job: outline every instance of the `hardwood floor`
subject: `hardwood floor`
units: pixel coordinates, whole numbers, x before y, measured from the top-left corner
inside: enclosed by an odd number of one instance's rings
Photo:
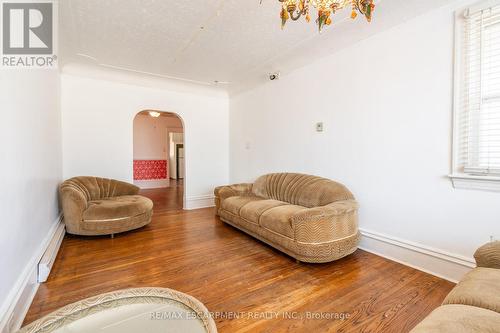
[[[66,236],[48,281],[41,285],[25,320],[26,324],[60,307],[87,297],[122,288],[151,286],[172,288],[192,295],[202,301],[214,315],[219,332],[407,332],[439,305],[454,285],[444,280],[360,250],[346,258],[330,264],[299,264],[289,257],[221,222],[215,217],[213,209],[182,211],[182,183],[165,190],[149,190],[142,193],[155,201],[155,214],[151,224],[139,230],[117,235],[112,239],[108,237],[86,237]],[[344,320],[335,318],[344,314],[349,317]]]
[[[166,211],[171,211],[182,210],[183,206],[184,182],[185,181],[181,180],[170,179],[170,187],[163,189],[153,189],[141,190],[141,194],[145,196],[150,198],[154,203],[154,209],[155,213],[160,213]]]

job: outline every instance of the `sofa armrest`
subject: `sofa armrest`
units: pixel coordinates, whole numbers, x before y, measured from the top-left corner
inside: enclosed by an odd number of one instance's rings
[[[222,201],[230,197],[235,196],[243,196],[252,194],[252,189],[253,183],[240,183],[242,184],[237,184],[215,187],[214,191],[216,210],[217,214],[219,210],[222,202]]]
[[[500,269],[500,241],[495,241],[486,244],[477,249],[474,255],[476,261],[477,267],[481,267],[492,268]]]
[[[64,222],[66,226],[66,230],[70,233],[77,233],[80,229],[80,225],[83,219],[83,214],[88,206],[88,202],[83,192],[79,189],[72,186],[64,186],[64,183],[59,189],[61,204],[63,212]]]
[[[291,221],[295,236],[295,241],[303,243],[321,243],[328,242],[351,236],[357,233],[358,229],[357,222],[357,211],[359,206],[355,200],[345,200],[336,202],[325,206],[310,208],[302,210],[292,216]]]
[[[224,186],[222,186],[215,188],[214,192],[215,196],[221,198],[219,199],[223,200],[229,197],[234,196],[248,195],[252,193],[252,188],[253,184],[249,183],[243,183],[241,184],[236,184]]]

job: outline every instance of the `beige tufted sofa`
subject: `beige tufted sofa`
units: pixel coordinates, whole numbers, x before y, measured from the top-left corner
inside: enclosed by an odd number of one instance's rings
[[[500,241],[496,241],[487,244],[479,248],[474,255],[478,267],[468,273],[447,296],[442,305],[436,309],[425,319],[410,332],[413,333],[487,333],[500,332]]]
[[[61,184],[59,189],[62,205],[66,230],[69,234],[84,235],[110,235],[135,229],[150,223],[152,215],[153,203],[150,199],[137,195],[140,189],[134,185],[116,180],[93,177],[76,177],[65,181]]]
[[[358,205],[350,191],[343,185],[328,179],[308,175],[292,173],[278,173],[261,176],[254,184],[239,184],[215,188],[215,199],[217,214],[221,220],[284,252],[300,261],[315,263],[330,262],[353,253],[357,248],[360,236],[358,231],[357,214]]]

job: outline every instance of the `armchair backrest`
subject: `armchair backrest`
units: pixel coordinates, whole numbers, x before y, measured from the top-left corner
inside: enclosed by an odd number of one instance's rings
[[[106,199],[107,198],[125,195],[134,195],[138,193],[139,189],[137,186],[124,182],[116,180],[96,177],[82,176],[80,177],[74,177],[63,182],[60,187],[61,192],[70,191],[78,191],[84,196],[87,201]]]
[[[256,180],[252,187],[252,191],[255,195],[271,199],[278,200],[310,208],[314,207],[323,206],[338,201],[355,199],[352,193],[343,185],[337,182],[324,178],[309,175],[294,173],[275,173],[262,176]]]

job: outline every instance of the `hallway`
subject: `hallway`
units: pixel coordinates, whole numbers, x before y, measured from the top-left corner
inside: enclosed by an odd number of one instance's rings
[[[153,201],[154,205],[154,210],[156,213],[161,212],[183,210],[184,181],[181,179],[177,180],[173,179],[170,179],[170,186],[165,188],[151,189],[144,189],[140,191],[140,194],[149,198]]]

